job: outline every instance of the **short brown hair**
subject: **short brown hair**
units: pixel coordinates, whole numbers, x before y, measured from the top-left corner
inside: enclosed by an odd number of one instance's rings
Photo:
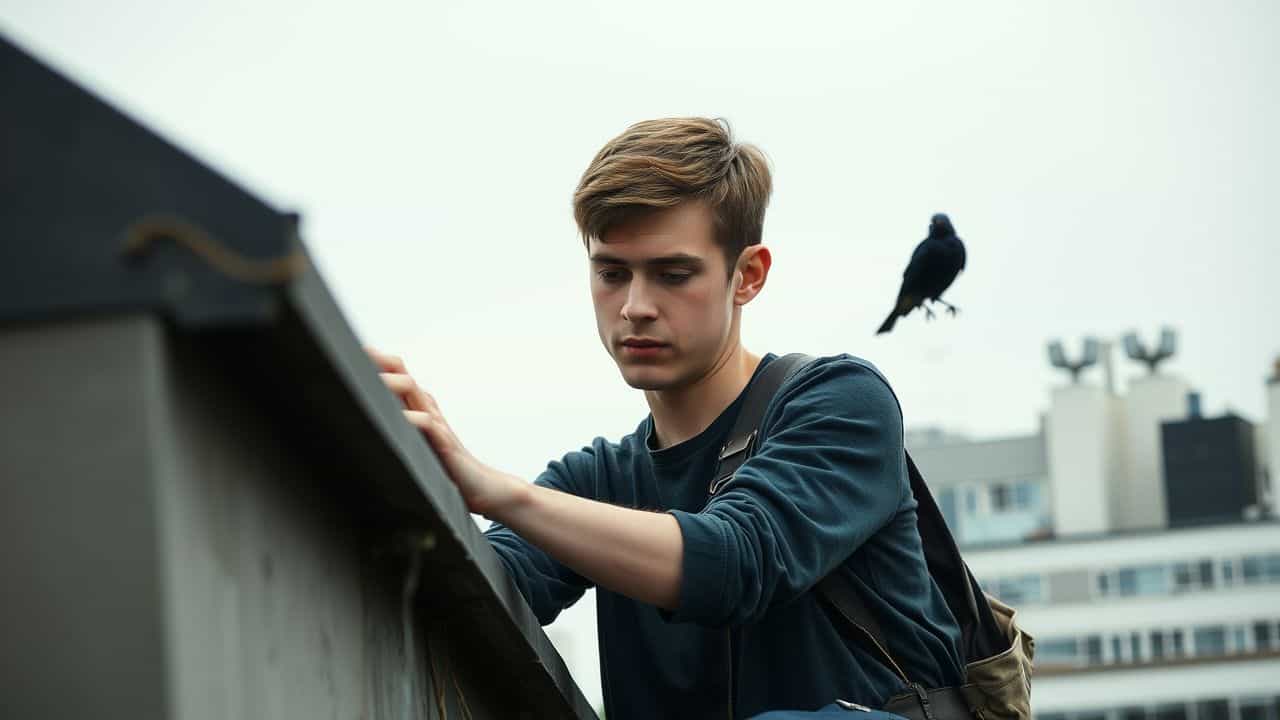
[[[604,145],[584,172],[573,198],[574,217],[584,242],[601,238],[612,226],[657,209],[672,207],[686,200],[705,200],[713,213],[717,243],[722,247],[730,273],[742,249],[762,241],[763,222],[772,187],[771,174],[765,155],[754,145],[734,142],[727,120],[692,117],[650,120],[637,123]]]

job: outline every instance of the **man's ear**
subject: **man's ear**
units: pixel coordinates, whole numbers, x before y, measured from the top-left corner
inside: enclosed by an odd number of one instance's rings
[[[759,294],[764,286],[771,266],[771,254],[768,248],[760,243],[743,249],[736,264],[735,275],[740,276],[740,281],[734,293],[734,304],[740,306],[746,304]]]

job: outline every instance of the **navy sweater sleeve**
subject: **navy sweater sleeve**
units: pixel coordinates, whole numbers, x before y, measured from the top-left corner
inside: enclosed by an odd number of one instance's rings
[[[497,553],[520,592],[542,625],[551,624],[561,611],[576,602],[591,585],[589,581],[522,538],[505,525],[495,521],[485,533],[492,547]],[[534,482],[540,485],[581,496],[592,497],[584,491],[594,463],[594,448],[585,448],[581,451],[568,454],[562,460],[549,463],[547,468]]]
[[[711,626],[735,625],[758,620],[774,605],[788,602],[808,590],[890,520],[911,498],[905,470],[901,413],[892,391],[874,371],[848,356],[817,360],[786,383],[771,403],[762,426],[762,440],[755,454],[739,468],[733,480],[698,513],[670,510],[679,523],[684,543],[680,604],[668,619]]]

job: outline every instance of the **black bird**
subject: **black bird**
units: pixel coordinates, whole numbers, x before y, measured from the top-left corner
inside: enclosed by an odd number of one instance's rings
[[[965,268],[966,254],[964,244],[956,234],[947,214],[939,213],[932,216],[928,237],[917,246],[903,275],[903,281],[893,309],[876,334],[890,332],[898,317],[904,317],[917,307],[922,307],[926,300],[943,304],[953,316],[958,312],[956,307],[942,300],[940,296],[953,282],[960,271]],[[930,308],[924,307],[927,320],[935,315]]]

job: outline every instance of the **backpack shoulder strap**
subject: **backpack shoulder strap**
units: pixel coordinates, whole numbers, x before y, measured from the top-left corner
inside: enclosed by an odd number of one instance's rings
[[[746,391],[746,397],[729,434],[729,439],[721,449],[716,470],[708,492],[713,496],[722,489],[746,460],[753,454],[764,413],[771,401],[785,381],[815,358],[797,352],[773,359],[750,383]]]
[[[715,495],[731,480],[736,472],[755,451],[765,410],[782,385],[797,372],[815,359],[811,356],[794,352],[771,361],[749,385],[744,403],[736,418],[726,443],[721,451],[709,490],[710,495]],[[905,683],[911,682],[888,651],[883,632],[876,620],[851,584],[837,573],[831,573],[816,585],[819,594],[855,631],[857,641],[885,665],[894,670]]]

